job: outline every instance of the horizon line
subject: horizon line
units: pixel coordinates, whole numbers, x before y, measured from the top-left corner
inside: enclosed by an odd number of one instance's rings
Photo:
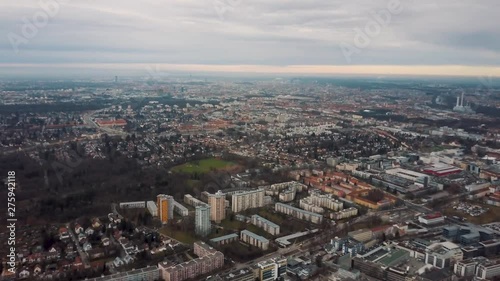
[[[357,75],[384,75],[407,76],[411,75],[424,76],[440,76],[473,77],[483,76],[492,77],[500,77],[500,66],[479,66],[457,65],[266,65],[244,64],[180,64],[158,63],[58,63],[54,64],[46,63],[0,63],[0,70],[3,68],[13,69],[25,68],[29,69],[46,68],[63,70],[74,69],[117,70],[115,71],[141,71],[145,74],[164,74],[165,71],[171,71],[186,72],[184,71],[219,73],[278,74],[294,74],[317,75],[341,74],[346,75],[352,74]]]

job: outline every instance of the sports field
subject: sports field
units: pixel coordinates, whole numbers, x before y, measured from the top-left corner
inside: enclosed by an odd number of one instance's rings
[[[215,158],[206,159],[202,160],[189,162],[172,168],[172,172],[177,172],[191,174],[197,173],[200,174],[206,173],[214,169],[218,170],[219,169],[224,169],[235,165],[234,163]]]

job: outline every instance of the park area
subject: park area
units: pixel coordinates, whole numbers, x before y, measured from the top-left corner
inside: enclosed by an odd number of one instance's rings
[[[173,167],[172,170],[174,172],[189,174],[204,174],[213,170],[220,170],[230,168],[236,165],[235,163],[215,158],[193,161],[177,166]]]

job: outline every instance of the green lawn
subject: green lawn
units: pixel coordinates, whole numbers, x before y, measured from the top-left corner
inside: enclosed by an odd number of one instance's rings
[[[195,242],[201,240],[194,236],[194,233],[188,232],[177,231],[171,230],[166,227],[164,227],[159,230],[160,233],[179,241],[186,244],[192,244]]]
[[[229,218],[225,218],[227,219],[221,221],[220,226],[221,226],[226,230],[237,230],[241,228],[245,228],[245,226],[246,224],[237,220],[233,220],[232,222]]]
[[[259,210],[258,215],[259,215],[279,225],[284,224],[282,223],[286,220],[284,218],[285,216],[281,214],[275,213],[267,209],[263,208],[264,209]]]
[[[191,174],[197,173],[200,174],[206,173],[214,169],[221,169],[229,167],[235,165],[234,163],[215,158],[206,159],[202,160],[189,162],[172,168],[172,172],[177,172]]]

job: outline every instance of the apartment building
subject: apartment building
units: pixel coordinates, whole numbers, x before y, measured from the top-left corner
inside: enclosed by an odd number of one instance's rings
[[[258,215],[253,215],[251,218],[251,223],[261,228],[267,232],[274,236],[279,235],[280,231],[280,226]]]
[[[196,206],[195,215],[195,233],[200,236],[204,237],[210,234],[211,230],[210,213],[210,209],[212,208],[206,204],[202,205],[198,205]]]
[[[183,217],[188,216],[189,212],[189,210],[184,206],[178,202],[174,200],[174,212],[178,214]]]
[[[336,220],[340,220],[356,216],[358,215],[358,209],[353,207],[349,207],[351,208],[344,209],[337,212],[333,213],[330,214],[330,218]]]
[[[180,264],[176,264],[169,262],[164,262],[157,264],[160,271],[160,276],[166,281],[182,281],[188,279],[196,278],[197,276],[206,274],[224,266],[224,255],[220,252],[210,247],[206,244],[202,242],[196,242],[194,245],[194,253],[199,257],[197,258]]]
[[[147,201],[146,205],[148,210],[153,217],[157,217],[158,215],[158,207],[154,201]]]
[[[169,220],[174,218],[173,217],[174,201],[173,197],[168,195],[161,194],[157,196],[158,216],[163,224],[167,224]]]
[[[310,197],[306,198],[300,199],[299,203],[299,207],[304,210],[307,211],[319,214],[323,214],[325,212],[324,208],[321,207],[314,204],[313,203],[311,199]]]
[[[207,199],[208,203],[211,208],[210,220],[215,221],[217,223],[219,223],[226,218],[226,205],[225,194],[224,194],[220,191],[216,192],[218,193],[213,194],[209,194],[207,195]]]
[[[119,204],[119,207],[122,209],[142,209],[146,207],[146,202],[144,201],[137,201],[135,202],[123,202]]]
[[[300,209],[286,204],[280,203],[276,203],[275,206],[275,211],[289,215],[299,219],[311,222],[316,224],[320,224],[323,220],[323,216],[318,214]]]
[[[240,232],[240,240],[253,246],[255,246],[263,250],[267,250],[269,246],[269,240],[265,238],[247,230],[244,230]]]
[[[330,210],[337,211],[342,210],[343,208],[343,202],[339,201],[336,199],[330,194],[323,194],[317,190],[314,190],[310,192],[310,196],[308,198],[310,199],[311,203],[317,206],[325,208]]]
[[[185,194],[187,195],[184,195],[184,203],[191,206],[195,207],[199,205],[205,205],[206,203],[196,198],[189,194]]]
[[[239,236],[237,233],[232,233],[234,234],[230,234],[210,239],[211,244],[214,245],[218,246],[228,244],[234,242],[238,240]]]
[[[265,189],[255,189],[257,190],[248,191],[237,193],[232,195],[232,211],[235,213],[243,211],[248,209],[255,208],[264,207],[264,203]]]
[[[290,202],[294,200],[296,196],[297,190],[295,187],[291,187],[287,189],[280,192],[279,195],[279,201],[282,202]]]

